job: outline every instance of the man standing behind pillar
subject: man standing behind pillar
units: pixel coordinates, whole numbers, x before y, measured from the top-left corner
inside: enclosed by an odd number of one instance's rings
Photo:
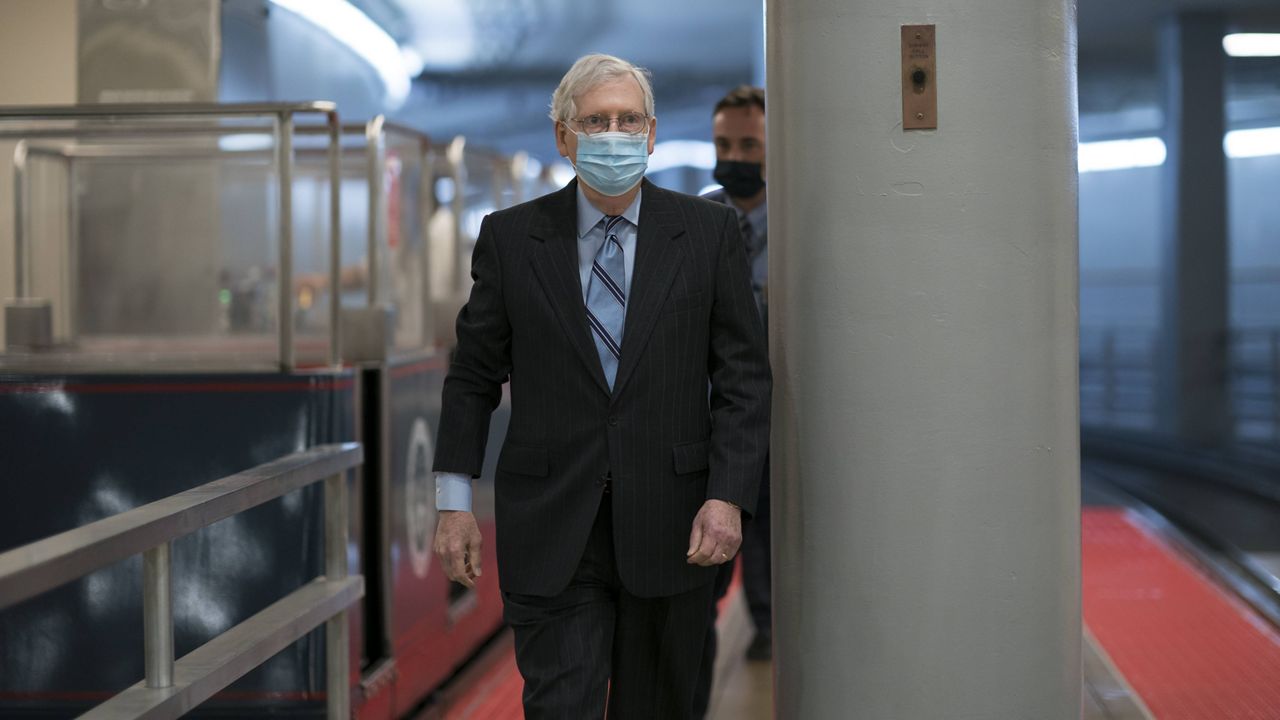
[[[657,127],[648,75],[623,59],[591,54],[574,63],[553,95],[551,116],[558,150],[574,165],[578,178],[556,193],[486,216],[473,253],[471,296],[457,318],[457,348],[444,384],[436,454],[438,523],[435,547],[450,578],[470,587],[478,581],[481,537],[470,506],[470,478],[481,474],[490,415],[509,381],[512,415],[494,479],[498,569],[506,619],[513,629],[517,665],[525,682],[523,701],[528,720],[602,718],[607,703],[610,720],[679,720],[690,717],[716,567],[732,560],[741,544],[741,517],[753,513],[767,448],[771,382],[761,324],[754,307],[743,246],[734,213],[714,203],[661,189],[642,179]]]
[[[762,322],[767,325],[768,231],[764,165],[766,130],[764,89],[742,84],[717,102],[713,110],[713,137],[717,161],[713,178],[723,186],[703,197],[731,206],[735,212],[744,239],[754,295]],[[770,499],[768,464],[766,459],[755,515],[743,528],[742,560],[744,589],[755,633],[746,653],[749,660],[766,661],[771,660],[771,614]],[[715,626],[717,603],[713,601],[694,711],[703,716],[708,706],[717,642]],[[720,567],[715,586],[715,601],[723,597],[732,578],[732,563]]]

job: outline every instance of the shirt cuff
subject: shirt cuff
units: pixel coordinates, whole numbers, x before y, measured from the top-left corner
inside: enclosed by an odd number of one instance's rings
[[[436,490],[436,507],[438,511],[459,511],[470,512],[472,508],[472,493],[471,480],[468,475],[456,473],[439,472],[435,474]]]

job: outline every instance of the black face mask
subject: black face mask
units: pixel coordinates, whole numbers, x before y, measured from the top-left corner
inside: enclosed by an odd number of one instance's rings
[[[732,161],[718,160],[713,175],[714,180],[722,185],[729,196],[744,199],[754,197],[766,186],[762,174],[763,168],[761,163],[752,163]]]

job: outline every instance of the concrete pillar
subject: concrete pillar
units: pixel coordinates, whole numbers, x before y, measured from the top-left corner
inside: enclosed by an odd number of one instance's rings
[[[767,0],[758,0],[755,5],[762,13],[758,16],[753,16],[753,30],[751,34],[752,84],[758,87],[764,87],[766,83],[766,73],[767,63],[765,53],[765,24],[764,11]]]
[[[1162,253],[1161,316],[1162,338],[1159,393],[1162,428],[1194,444],[1217,445],[1232,436],[1227,380],[1229,270],[1225,157],[1222,144],[1225,131],[1224,79],[1225,61],[1222,43],[1226,23],[1220,13],[1191,13],[1172,18],[1161,32],[1161,68],[1163,72],[1166,158],[1163,181],[1163,218],[1165,223]]]
[[[775,379],[773,448],[775,707],[779,719],[1025,718],[1075,720],[1080,716],[1080,673],[1075,4],[1069,0],[978,0],[950,4],[910,0],[769,0],[767,7],[769,149],[771,354]],[[938,130],[902,130],[900,25],[937,24]]]

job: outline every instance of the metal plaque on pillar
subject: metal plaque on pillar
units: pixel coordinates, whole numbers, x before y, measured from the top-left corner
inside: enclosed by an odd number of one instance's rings
[[[903,106],[903,129],[937,129],[936,59],[935,25],[903,25],[901,29],[901,75]]]

